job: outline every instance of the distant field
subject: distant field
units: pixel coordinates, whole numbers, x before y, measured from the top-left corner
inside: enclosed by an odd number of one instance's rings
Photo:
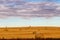
[[[29,39],[42,38],[46,38],[44,39],[49,38],[57,38],[55,39],[60,38],[60,27],[22,27],[18,28],[20,27],[16,27],[14,28],[0,28],[0,38],[3,39],[12,39],[10,38],[18,39],[16,38],[25,39]]]

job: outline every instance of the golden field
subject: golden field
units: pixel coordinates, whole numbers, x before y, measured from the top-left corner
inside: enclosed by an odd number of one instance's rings
[[[7,28],[0,28],[0,37],[1,39],[5,38],[5,39],[18,38],[23,38],[21,39],[26,38],[34,38],[32,39],[39,38],[60,38],[60,27],[40,27],[36,26],[38,27],[19,27]]]

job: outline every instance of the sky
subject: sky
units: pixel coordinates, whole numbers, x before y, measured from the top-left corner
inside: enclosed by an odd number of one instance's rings
[[[60,26],[60,0],[0,0],[0,27],[18,27],[31,26]]]

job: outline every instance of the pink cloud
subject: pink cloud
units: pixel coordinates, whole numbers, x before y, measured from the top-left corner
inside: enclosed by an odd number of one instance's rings
[[[15,2],[15,3],[13,3],[14,6],[11,5],[11,4],[9,4],[7,5],[7,4],[0,4],[0,18],[7,18],[7,17],[22,17],[22,18],[33,18],[33,17],[55,17],[55,16],[60,16],[60,5],[58,5],[57,3],[52,3],[50,2],[50,3],[42,3],[42,2],[41,3],[28,3],[28,2],[24,2],[23,0],[21,5],[21,3],[18,3],[18,1]],[[18,4],[18,5],[15,5]],[[5,1],[4,1],[5,2]],[[21,1],[20,1],[21,2]]]

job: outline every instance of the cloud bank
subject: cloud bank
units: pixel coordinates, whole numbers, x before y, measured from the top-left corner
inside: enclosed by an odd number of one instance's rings
[[[0,18],[14,17],[20,17],[25,18],[29,18],[42,17],[55,17],[60,16],[60,4],[52,2],[48,3],[49,2],[43,2],[37,3],[39,2],[35,3],[31,2],[27,2],[20,0],[0,0]]]

